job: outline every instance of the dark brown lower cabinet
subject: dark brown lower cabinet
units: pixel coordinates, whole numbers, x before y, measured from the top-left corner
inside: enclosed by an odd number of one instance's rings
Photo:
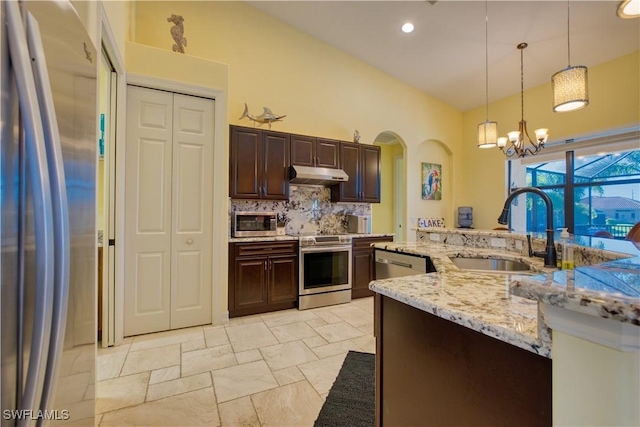
[[[552,426],[551,374],[552,364],[551,360],[384,296],[377,294],[375,300],[376,358],[376,426]]]
[[[296,241],[277,242],[276,241],[250,243],[229,243],[229,293],[228,300],[230,317],[235,317],[296,307],[298,294],[298,245]]]
[[[373,296],[374,292],[368,289],[369,282],[375,280],[375,265],[374,250],[371,246],[372,243],[389,242],[393,241],[393,236],[384,236],[382,237],[361,237],[353,238],[352,243],[352,298],[359,298]]]

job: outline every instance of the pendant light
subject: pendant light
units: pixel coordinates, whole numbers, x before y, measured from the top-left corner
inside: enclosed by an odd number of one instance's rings
[[[489,121],[488,106],[489,103],[488,98],[488,0],[486,0],[485,3],[485,71],[486,103],[486,121],[478,125],[478,133],[477,144],[479,148],[491,148],[496,147],[498,134],[497,127],[497,122],[493,121]]]
[[[572,111],[586,107],[589,103],[588,84],[588,71],[586,66],[570,66],[570,13],[569,0],[567,0],[567,27],[568,67],[556,73],[552,76],[553,108],[553,112],[567,112]]]

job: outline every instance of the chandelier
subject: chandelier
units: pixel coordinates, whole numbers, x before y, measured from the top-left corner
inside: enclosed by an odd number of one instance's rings
[[[500,137],[497,141],[497,145],[504,154],[509,157],[515,156],[523,158],[527,155],[535,155],[543,148],[548,138],[548,128],[542,128],[534,130],[536,139],[532,140],[527,129],[527,123],[524,119],[524,78],[523,55],[523,50],[529,45],[523,42],[516,46],[520,51],[521,73],[521,119],[519,123],[517,131],[508,132],[508,137]],[[507,149],[507,142],[511,145]]]

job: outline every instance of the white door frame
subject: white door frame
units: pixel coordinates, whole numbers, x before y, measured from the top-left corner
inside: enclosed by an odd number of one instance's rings
[[[229,319],[227,299],[228,255],[227,245],[228,241],[228,163],[227,95],[223,90],[136,74],[127,73],[123,98],[126,106],[126,85],[133,85],[206,98],[214,100],[214,144],[213,163],[214,167],[213,200],[213,253],[211,263],[212,277],[219,278],[215,280],[212,289],[212,324],[225,323]],[[118,178],[121,182],[116,183],[118,211],[116,217],[117,241],[125,242],[124,216],[125,218],[124,193],[125,138],[123,137],[117,146]],[[117,258],[120,262],[116,264],[116,343],[121,342],[124,337],[124,327],[122,323],[124,318],[124,249],[121,244],[117,249]],[[123,107],[122,116],[118,114],[119,132],[126,132],[126,112]]]
[[[118,266],[122,266],[124,255],[123,247],[117,243],[125,240],[118,227],[122,228],[123,217],[121,213],[122,208],[123,196],[119,196],[119,189],[124,189],[124,180],[123,173],[124,161],[123,150],[116,147],[123,147],[125,139],[125,127],[120,124],[124,122],[126,110],[126,85],[124,61],[117,47],[116,39],[111,29],[107,15],[101,2],[97,2],[98,26],[98,47],[104,49],[117,76],[117,84],[114,90],[116,94],[116,99],[112,101],[112,109],[115,113],[112,118],[116,125],[112,133],[112,143],[111,151],[116,150],[116,156],[110,160],[111,173],[115,174],[115,187],[109,190],[115,194],[115,208],[111,205],[109,214],[110,222],[113,226],[109,227],[108,235],[103,236],[103,247],[108,263],[103,264],[108,280],[103,282],[103,296],[97,296],[103,298],[103,332],[102,347],[119,344],[123,340],[122,312],[118,313],[118,306],[122,307],[122,295],[117,292],[117,284],[123,281],[118,279]],[[115,239],[116,244],[113,249],[108,245],[109,239]],[[98,55],[100,62],[103,55]],[[104,246],[105,240],[108,246]]]

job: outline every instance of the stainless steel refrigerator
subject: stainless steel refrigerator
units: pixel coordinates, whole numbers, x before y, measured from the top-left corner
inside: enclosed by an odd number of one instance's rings
[[[20,1],[0,1],[0,80],[1,92],[0,115],[0,340],[1,426],[68,423],[76,425],[93,425],[95,408],[96,324],[96,92],[97,53],[73,6],[67,1]]]

